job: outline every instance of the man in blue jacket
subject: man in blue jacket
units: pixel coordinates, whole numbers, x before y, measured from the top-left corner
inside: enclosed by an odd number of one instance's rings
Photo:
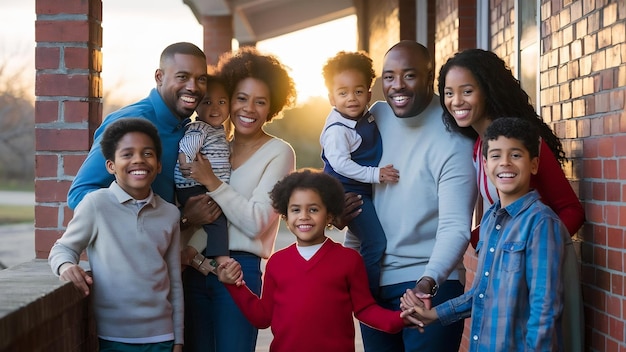
[[[178,153],[178,144],[184,133],[186,124],[205,94],[207,86],[207,70],[206,57],[202,50],[192,43],[181,42],[168,45],[161,54],[159,67],[155,73],[156,88],[145,98],[108,115],[96,131],[92,148],[73,181],[68,194],[68,206],[74,209],[87,193],[110,185],[115,178],[106,171],[104,158],[100,148],[100,140],[106,127],[116,120],[129,117],[139,117],[147,119],[157,127],[163,145],[162,170],[152,185],[154,192],[170,203],[175,203],[174,170]],[[189,205],[207,204],[204,194]],[[193,209],[199,212],[204,209]]]

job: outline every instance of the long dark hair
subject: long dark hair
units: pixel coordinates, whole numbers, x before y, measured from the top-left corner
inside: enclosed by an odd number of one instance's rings
[[[444,124],[448,130],[461,133],[474,139],[478,136],[475,130],[470,127],[459,127],[453,117],[445,106],[445,97],[444,92],[446,76],[452,67],[460,67],[470,71],[484,93],[486,100],[486,113],[488,118],[492,120],[502,117],[518,117],[527,120],[537,127],[541,136],[550,148],[558,161],[562,164],[567,160],[561,142],[548,125],[539,117],[531,104],[528,94],[521,88],[520,84],[504,61],[492,52],[479,49],[469,49],[457,53],[442,66],[439,73],[438,84],[439,99],[444,111],[443,118]]]

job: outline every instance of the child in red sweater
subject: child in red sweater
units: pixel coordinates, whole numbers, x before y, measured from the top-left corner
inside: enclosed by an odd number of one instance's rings
[[[261,299],[253,293],[244,285],[236,285],[242,274],[240,265],[234,260],[221,265],[220,280],[225,284],[236,303],[250,322],[258,328],[271,327],[274,338],[270,346],[270,351],[355,351],[355,336],[353,314],[362,322],[374,328],[390,333],[398,333],[411,322],[401,319],[400,312],[385,309],[377,305],[370,293],[364,263],[358,252],[343,246],[326,237],[325,229],[335,216],[341,215],[344,204],[343,187],[335,178],[320,172],[309,170],[301,170],[290,174],[276,184],[270,194],[275,210],[281,214],[289,229],[296,237],[296,243],[276,252],[269,258],[264,276]]]

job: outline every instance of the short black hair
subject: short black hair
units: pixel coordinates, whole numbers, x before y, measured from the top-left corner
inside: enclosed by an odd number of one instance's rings
[[[526,119],[514,117],[503,117],[494,119],[487,129],[483,137],[482,154],[486,159],[489,147],[489,141],[495,140],[501,136],[507,138],[520,140],[529,153],[531,158],[538,157],[539,155],[540,137],[539,132],[536,126]]]
[[[119,119],[113,122],[104,130],[100,144],[102,152],[106,160],[115,160],[115,152],[121,139],[127,134],[133,132],[138,132],[146,134],[147,136],[151,138],[154,144],[157,160],[161,161],[162,149],[161,141],[156,128],[150,121],[144,118],[132,117]]]
[[[166,47],[161,54],[160,59],[160,68],[164,67],[166,61],[172,58],[177,54],[190,55],[201,58],[206,62],[206,56],[202,50],[193,43],[185,42],[177,42],[179,43],[174,43]]]
[[[312,190],[319,194],[323,204],[327,208],[327,212],[334,217],[340,216],[344,209],[344,189],[340,182],[335,178],[327,174],[315,169],[306,168],[295,171],[286,176],[280,181],[277,182],[270,193],[273,208],[280,214],[286,217],[289,200],[293,192],[298,189]]]
[[[363,51],[353,52],[340,51],[334,56],[328,59],[324,66],[323,65],[322,73],[325,80],[325,84],[329,92],[332,91],[334,77],[338,74],[347,70],[352,69],[362,74],[366,82],[368,90],[370,89],[373,81],[376,76],[373,67],[373,62],[366,52]]]

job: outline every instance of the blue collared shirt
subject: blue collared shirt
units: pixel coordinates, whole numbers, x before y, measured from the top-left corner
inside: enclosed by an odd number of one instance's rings
[[[68,194],[68,206],[74,209],[86,194],[95,190],[108,187],[115,179],[113,175],[108,173],[105,166],[105,160],[100,147],[100,140],[105,129],[113,122],[122,118],[133,117],[142,117],[153,123],[158,130],[163,152],[161,157],[162,171],[157,176],[151,187],[162,199],[174,204],[174,170],[178,154],[178,144],[185,131],[184,126],[189,122],[189,118],[182,120],[174,115],[166,105],[156,89],[152,89],[149,96],[135,103],[122,108],[108,115],[94,134],[94,141],[87,157],[80,168],[70,187]]]
[[[556,214],[541,202],[537,191],[532,191],[503,209],[499,200],[484,214],[481,224],[480,241],[477,247],[479,251],[478,266],[472,288],[462,295],[435,307],[443,325],[472,316],[469,351],[562,351],[561,315],[563,308],[563,282],[562,273],[565,244],[570,240],[569,233]]]

